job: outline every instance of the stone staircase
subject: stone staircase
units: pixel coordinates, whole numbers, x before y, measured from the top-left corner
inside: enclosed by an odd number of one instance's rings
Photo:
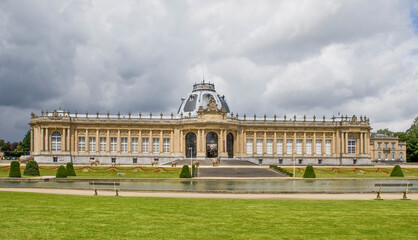
[[[229,160],[221,160],[220,165],[221,166],[257,166],[257,165],[251,162],[244,160],[231,160],[227,159]],[[193,159],[193,163],[194,161],[198,161],[201,167],[202,166],[212,166],[212,159]],[[177,160],[177,166],[186,165],[190,165],[190,159],[184,159],[180,160]],[[163,165],[171,165],[171,162],[167,163]]]

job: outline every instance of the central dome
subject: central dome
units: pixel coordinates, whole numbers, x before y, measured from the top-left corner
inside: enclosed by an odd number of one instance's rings
[[[203,82],[199,83],[193,85],[193,90],[187,98],[182,98],[182,101],[178,111],[177,116],[183,115],[185,117],[189,116],[189,112],[192,117],[197,116],[197,112],[199,109],[201,107],[206,110],[211,99],[214,99],[218,107],[220,110],[223,106],[228,114],[230,111],[225,99],[225,96],[221,96],[216,92],[215,87],[213,83],[207,83]]]

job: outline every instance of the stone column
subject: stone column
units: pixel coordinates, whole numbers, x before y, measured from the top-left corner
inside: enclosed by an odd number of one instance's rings
[[[289,154],[287,152],[287,135],[285,131],[284,134],[282,146],[283,155]]]
[[[174,132],[175,131],[171,130],[170,135],[170,150],[169,148],[170,153],[173,153],[174,151],[174,147],[173,144],[174,146],[174,141],[173,136]]]
[[[359,146],[360,144],[360,149],[359,154],[362,154],[364,150],[363,149],[363,134],[364,133],[360,132],[360,137],[359,138],[360,142]]]
[[[128,133],[128,142],[127,140],[128,148],[128,153],[132,153],[132,144],[131,135],[131,131],[129,128]]]
[[[326,136],[325,138],[326,134],[324,131],[323,134],[321,146],[321,155],[325,155],[325,144]]]
[[[45,151],[45,139],[44,128],[39,129],[41,130],[41,151]]]
[[[254,131],[253,142],[253,155],[256,154],[257,150],[256,152],[257,138],[257,133],[258,132]]]
[[[159,152],[162,153],[163,151],[163,132],[164,131],[160,130],[159,145]]]
[[[267,143],[267,134],[268,133],[264,132],[263,147],[262,154],[266,154],[267,152],[267,145],[266,147]]]
[[[335,155],[336,151],[336,138],[335,134],[336,135],[334,131],[332,137],[332,142],[331,147],[332,145],[331,155]]]
[[[311,148],[312,152],[311,150],[312,155],[316,155],[320,154],[316,152],[316,134],[317,133],[313,132],[313,138],[311,146]]]
[[[110,151],[110,131],[108,128],[107,132],[106,147],[106,152],[109,153]]]
[[[296,135],[297,137],[296,132],[294,132],[294,134],[292,146],[292,152],[293,154],[296,150],[296,144],[297,139]]]
[[[79,152],[78,139],[78,130],[76,129],[74,129],[74,150],[77,154]]]
[[[243,130],[241,130],[243,134],[243,155],[247,155],[247,147],[246,143],[247,145],[246,141],[247,143],[246,132]]]
[[[184,149],[183,143],[186,141],[183,139],[183,130],[180,130],[180,148],[179,152],[182,153],[183,153]]]
[[[49,138],[50,140],[49,135],[49,130],[50,129],[46,128],[46,151],[48,151],[49,152],[50,150],[49,141],[50,143]]]
[[[139,130],[138,139],[138,153],[142,153],[142,130]]]
[[[273,155],[277,154],[277,134],[278,133],[274,132],[273,141]]]
[[[62,133],[63,133],[62,137],[61,148],[62,151],[66,151],[66,141],[67,143],[66,138],[66,130],[67,129],[63,128]]]
[[[348,153],[348,132],[346,132],[345,135],[345,153]]]
[[[96,130],[96,143],[95,141],[96,147],[96,152],[100,152],[100,138],[99,131],[101,130],[97,129]]]
[[[302,155],[305,155],[306,153],[306,132],[304,132],[303,135],[302,150]]]
[[[153,152],[153,133],[151,129],[150,131],[149,146],[149,153],[152,154]]]

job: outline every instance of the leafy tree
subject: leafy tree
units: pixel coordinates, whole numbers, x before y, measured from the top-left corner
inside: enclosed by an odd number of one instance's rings
[[[31,141],[30,143],[31,140],[31,136],[30,131],[29,129],[25,136],[22,142],[21,141],[22,148],[23,146],[23,151],[27,152],[31,151],[30,150]]]
[[[387,128],[383,129],[378,129],[376,132],[376,134],[383,134],[389,136],[394,132],[391,131]]]
[[[417,162],[418,160],[418,118],[417,116],[414,120],[414,121],[410,128],[405,132],[407,147],[407,160],[413,162]]]
[[[74,171],[73,163],[69,162],[66,164],[66,170],[67,176],[76,176],[75,169]]]
[[[182,170],[180,174],[180,178],[191,178],[191,175],[190,170],[188,166],[189,165],[183,165],[183,166]]]

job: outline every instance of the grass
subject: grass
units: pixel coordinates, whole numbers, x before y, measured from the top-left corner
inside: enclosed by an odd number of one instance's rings
[[[114,167],[92,166],[94,167],[86,166],[74,166],[75,171],[77,176],[67,178],[178,178],[181,170],[181,168],[161,167],[118,167]],[[55,176],[57,171],[58,166],[39,166],[41,176]],[[0,177],[8,177],[9,170],[9,166],[0,166]],[[25,166],[21,166],[22,177],[28,178],[28,176],[24,176],[23,173]]]
[[[314,165],[314,170],[317,178],[395,178],[390,176],[390,174],[393,168],[394,167],[382,168],[374,168],[364,167],[358,168],[336,167],[328,167],[330,168],[322,167],[315,167]],[[403,168],[402,170],[404,174],[404,178],[418,178],[418,168]],[[296,177],[303,177],[304,172],[306,167],[296,167]],[[293,172],[293,168],[289,167],[284,168],[291,173]]]
[[[366,201],[258,200],[223,199],[187,199],[165,198],[145,198],[77,196],[30,193],[0,192],[0,239],[418,239],[418,231],[416,224],[418,217],[418,201]]]

